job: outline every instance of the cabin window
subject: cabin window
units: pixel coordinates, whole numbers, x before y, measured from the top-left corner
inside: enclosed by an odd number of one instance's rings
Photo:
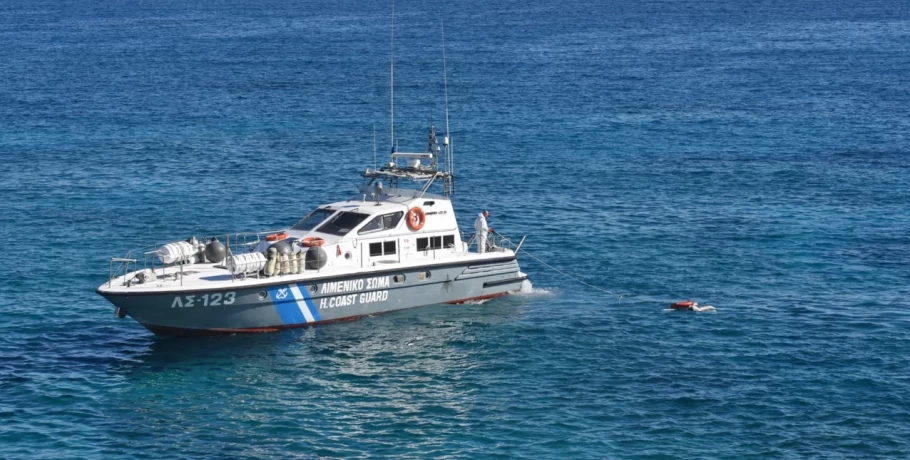
[[[454,240],[454,235],[447,235],[443,236],[443,244],[444,248],[454,248],[455,246]]]
[[[396,242],[394,241],[387,241],[383,243],[383,251],[385,255],[396,254]]]
[[[433,236],[435,237],[417,238],[417,251],[424,251],[430,249],[430,250],[441,249],[443,248],[443,236]],[[454,247],[454,238],[453,239],[452,244]]]
[[[406,278],[404,274],[401,274],[393,276],[393,280],[395,283],[399,283],[399,284],[404,282]]]
[[[352,230],[369,216],[366,214],[351,212],[339,212],[316,229],[319,232],[339,236],[344,236]]]
[[[429,279],[431,276],[431,272],[427,271],[423,272],[419,272],[417,275],[418,280],[423,281]]]
[[[388,230],[396,228],[404,215],[404,212],[400,211],[398,212],[377,216],[371,220],[357,232],[361,235],[376,232],[384,230]]]
[[[392,255],[396,254],[396,241],[392,241],[378,242],[370,243],[369,248],[371,258],[372,257],[387,255]]]
[[[321,208],[315,210],[302,219],[291,228],[293,229],[306,231],[311,230],[321,223],[326,219],[332,215],[335,211],[327,208]]]

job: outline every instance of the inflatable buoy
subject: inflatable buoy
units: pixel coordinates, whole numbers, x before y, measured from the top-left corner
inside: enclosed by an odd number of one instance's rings
[[[314,237],[307,237],[303,239],[302,244],[305,247],[317,247],[322,246],[325,242],[324,238]]]
[[[266,241],[276,241],[284,239],[288,237],[288,234],[285,232],[279,232],[281,233],[271,234],[266,236]]]
[[[406,218],[408,227],[413,231],[417,231],[421,229],[424,225],[426,221],[426,217],[425,214],[420,207],[415,206],[408,211]]]
[[[267,251],[267,262],[263,270],[263,274],[268,277],[275,275],[277,275],[280,268],[279,264],[280,256],[277,249],[273,247],[269,247]]]
[[[279,272],[283,275],[291,273],[290,270],[289,255],[285,254],[279,254],[278,267]]]
[[[670,305],[670,308],[676,310],[687,310],[692,308],[695,304],[693,301],[680,301],[682,302],[677,302]]]

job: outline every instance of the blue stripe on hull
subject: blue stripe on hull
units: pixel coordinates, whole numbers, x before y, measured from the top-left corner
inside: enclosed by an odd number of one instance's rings
[[[282,286],[274,286],[269,288],[268,292],[283,323],[284,324],[294,324],[305,323],[306,319],[298,307],[297,303],[289,287],[286,285]]]
[[[304,298],[306,305],[313,317],[316,322],[322,320],[319,314],[318,309],[314,304],[309,294],[308,289],[303,285],[300,290],[300,291]]]

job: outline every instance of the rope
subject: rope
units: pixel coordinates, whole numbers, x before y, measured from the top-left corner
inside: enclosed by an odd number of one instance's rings
[[[545,262],[541,259],[535,256],[524,249],[519,250],[543,265],[556,272],[592,289],[617,297],[619,304],[625,295],[626,294],[620,294],[592,285],[553,266]]]

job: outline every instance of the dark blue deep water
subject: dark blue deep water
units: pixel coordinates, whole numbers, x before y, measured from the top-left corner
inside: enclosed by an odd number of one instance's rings
[[[341,324],[269,334],[202,339],[158,339],[130,319],[119,320],[93,289],[107,279],[108,258],[154,241],[289,225],[317,204],[350,195],[359,169],[372,165],[372,131],[376,125],[382,159],[388,146],[389,3],[357,1],[100,2],[6,0],[0,4],[0,305],[0,458],[352,456],[582,458],[909,457],[910,443],[910,6],[904,1],[455,1],[397,2],[396,129],[403,150],[423,148],[428,121],[444,124],[439,19],[445,18],[452,130],[456,148],[457,210],[465,228],[483,206],[493,211],[492,226],[509,235],[527,234],[530,253],[598,287],[627,295],[622,301],[569,280],[525,256],[520,259],[536,290],[479,305],[429,307]],[[666,313],[668,302],[689,298],[718,307],[717,314]]]

